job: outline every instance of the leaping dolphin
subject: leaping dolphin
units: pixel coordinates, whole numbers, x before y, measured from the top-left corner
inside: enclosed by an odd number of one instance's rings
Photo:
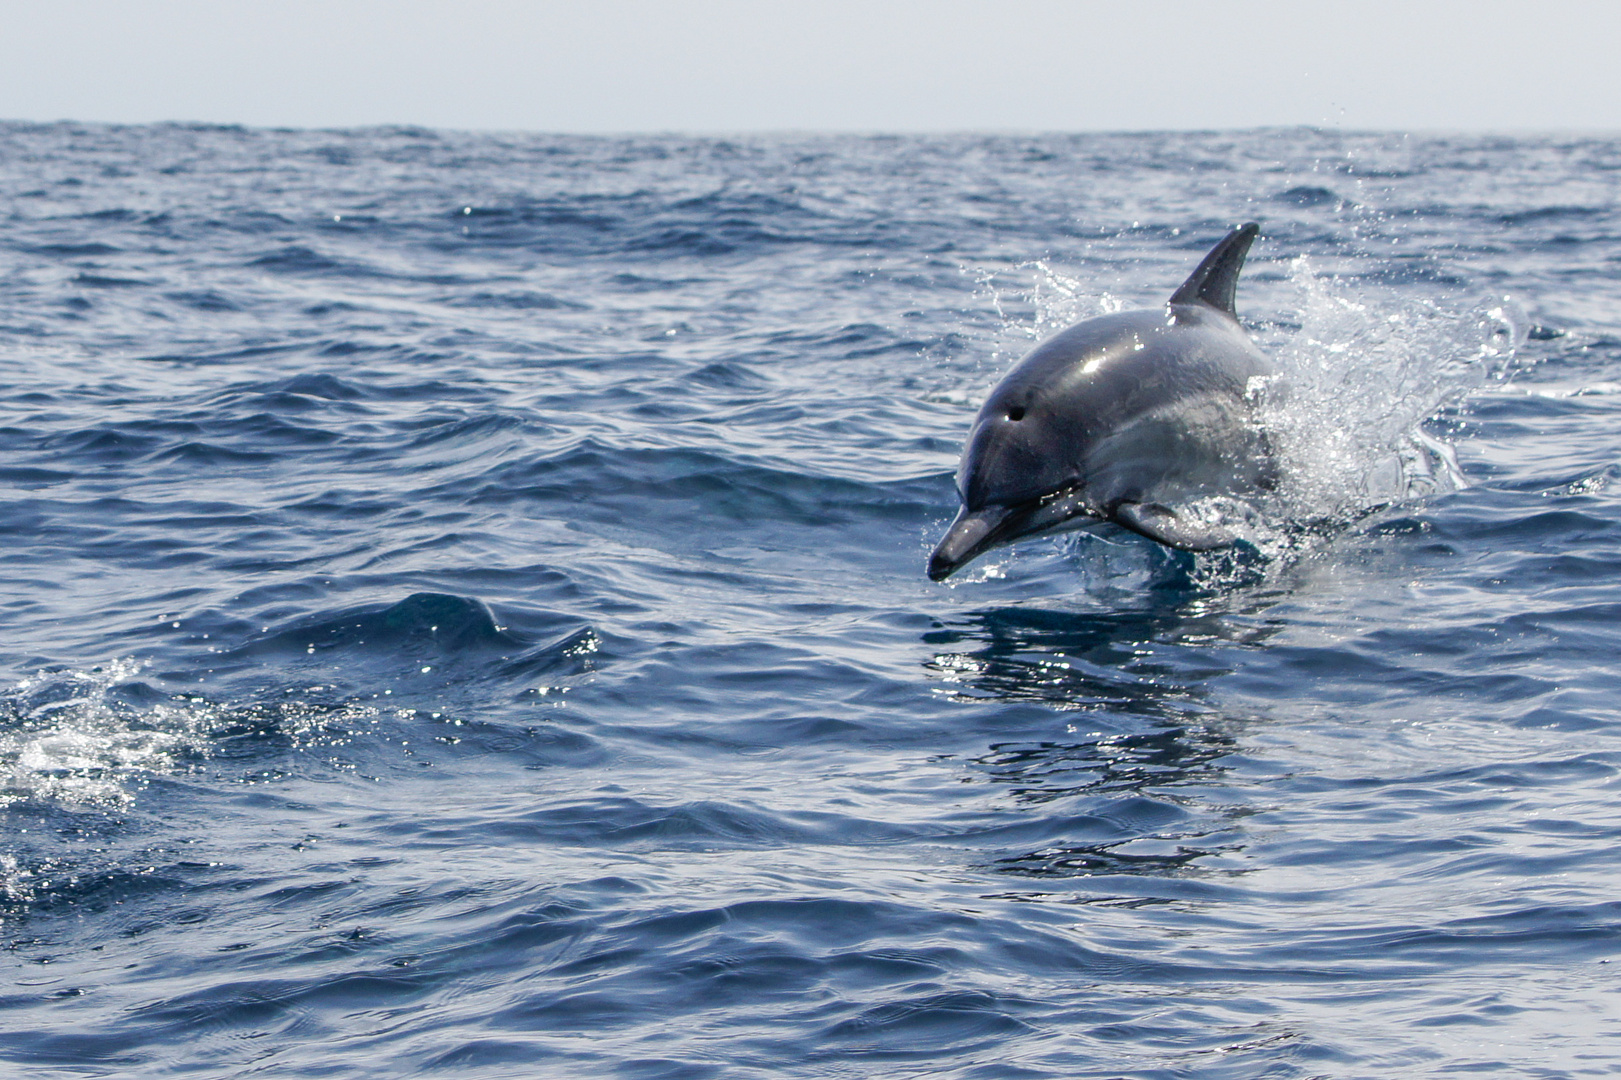
[[[1238,323],[1233,302],[1240,269],[1260,226],[1249,222],[1231,232],[1213,248],[1164,308],[1111,314],[1081,322],[1038,345],[996,385],[974,421],[955,480],[963,507],[929,559],[928,576],[939,582],[990,549],[1048,530],[1109,521],[1175,548],[1199,552],[1229,545],[1236,537],[1230,530],[1178,512],[1189,500],[1216,495],[1249,496],[1272,488],[1277,474],[1268,441],[1253,415],[1256,392],[1276,372]]]

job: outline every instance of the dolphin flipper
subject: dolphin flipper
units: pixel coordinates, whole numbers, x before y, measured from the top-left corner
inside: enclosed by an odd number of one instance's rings
[[[1185,305],[1201,302],[1236,320],[1235,302],[1236,286],[1247,252],[1259,231],[1258,223],[1250,222],[1232,231],[1212,249],[1187,280],[1172,294],[1169,303],[1173,305]]]
[[[1160,504],[1127,502],[1116,507],[1112,516],[1116,522],[1131,530],[1170,547],[1196,552],[1213,550],[1229,546],[1237,539],[1236,533],[1222,527],[1198,522],[1179,516],[1171,509]]]

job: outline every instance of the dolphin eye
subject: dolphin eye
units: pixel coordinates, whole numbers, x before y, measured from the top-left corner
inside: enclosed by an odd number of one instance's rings
[[[1007,413],[1007,418],[1011,421],[1018,421],[1022,420],[1025,414],[1025,409],[1021,406],[1011,406]]]

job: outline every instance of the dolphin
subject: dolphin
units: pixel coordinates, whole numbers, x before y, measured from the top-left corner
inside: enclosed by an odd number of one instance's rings
[[[929,558],[928,577],[939,582],[989,550],[1041,532],[1110,522],[1174,548],[1200,552],[1230,545],[1237,537],[1231,530],[1177,509],[1200,497],[1257,495],[1276,486],[1277,471],[1267,436],[1256,421],[1255,400],[1276,371],[1240,326],[1233,306],[1238,275],[1260,226],[1252,222],[1235,229],[1216,245],[1162,308],[1117,313],[1083,321],[1042,342],[1010,371],[991,392],[973,423],[955,479],[963,507]]]

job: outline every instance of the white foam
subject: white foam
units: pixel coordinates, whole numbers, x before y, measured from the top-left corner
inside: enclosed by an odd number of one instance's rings
[[[129,803],[128,784],[133,778],[173,770],[176,756],[196,740],[202,719],[188,710],[161,705],[144,711],[115,703],[108,695],[109,688],[136,677],[142,665],[132,660],[119,660],[91,670],[42,673],[24,680],[2,696],[6,722],[0,732],[0,806],[27,801],[112,807]]]
[[[1261,346],[1280,366],[1278,385],[1260,396],[1262,423],[1271,436],[1282,466],[1282,487],[1269,515],[1295,519],[1354,515],[1373,506],[1458,490],[1467,485],[1451,446],[1422,425],[1462,400],[1472,391],[1507,376],[1526,331],[1526,321],[1507,301],[1450,307],[1390,290],[1356,289],[1314,273],[1305,257],[1293,261],[1290,271],[1298,299],[1297,330],[1277,330],[1262,336]]]
[[[25,801],[72,807],[115,808],[129,805],[142,783],[182,768],[187,760],[207,756],[216,732],[246,724],[269,724],[297,745],[324,740],[323,730],[333,723],[375,722],[377,710],[363,705],[316,705],[292,699],[267,705],[227,706],[196,696],[175,696],[159,703],[135,705],[121,699],[114,689],[138,677],[144,664],[125,658],[92,669],[45,672],[29,677],[0,695],[0,808]]]

